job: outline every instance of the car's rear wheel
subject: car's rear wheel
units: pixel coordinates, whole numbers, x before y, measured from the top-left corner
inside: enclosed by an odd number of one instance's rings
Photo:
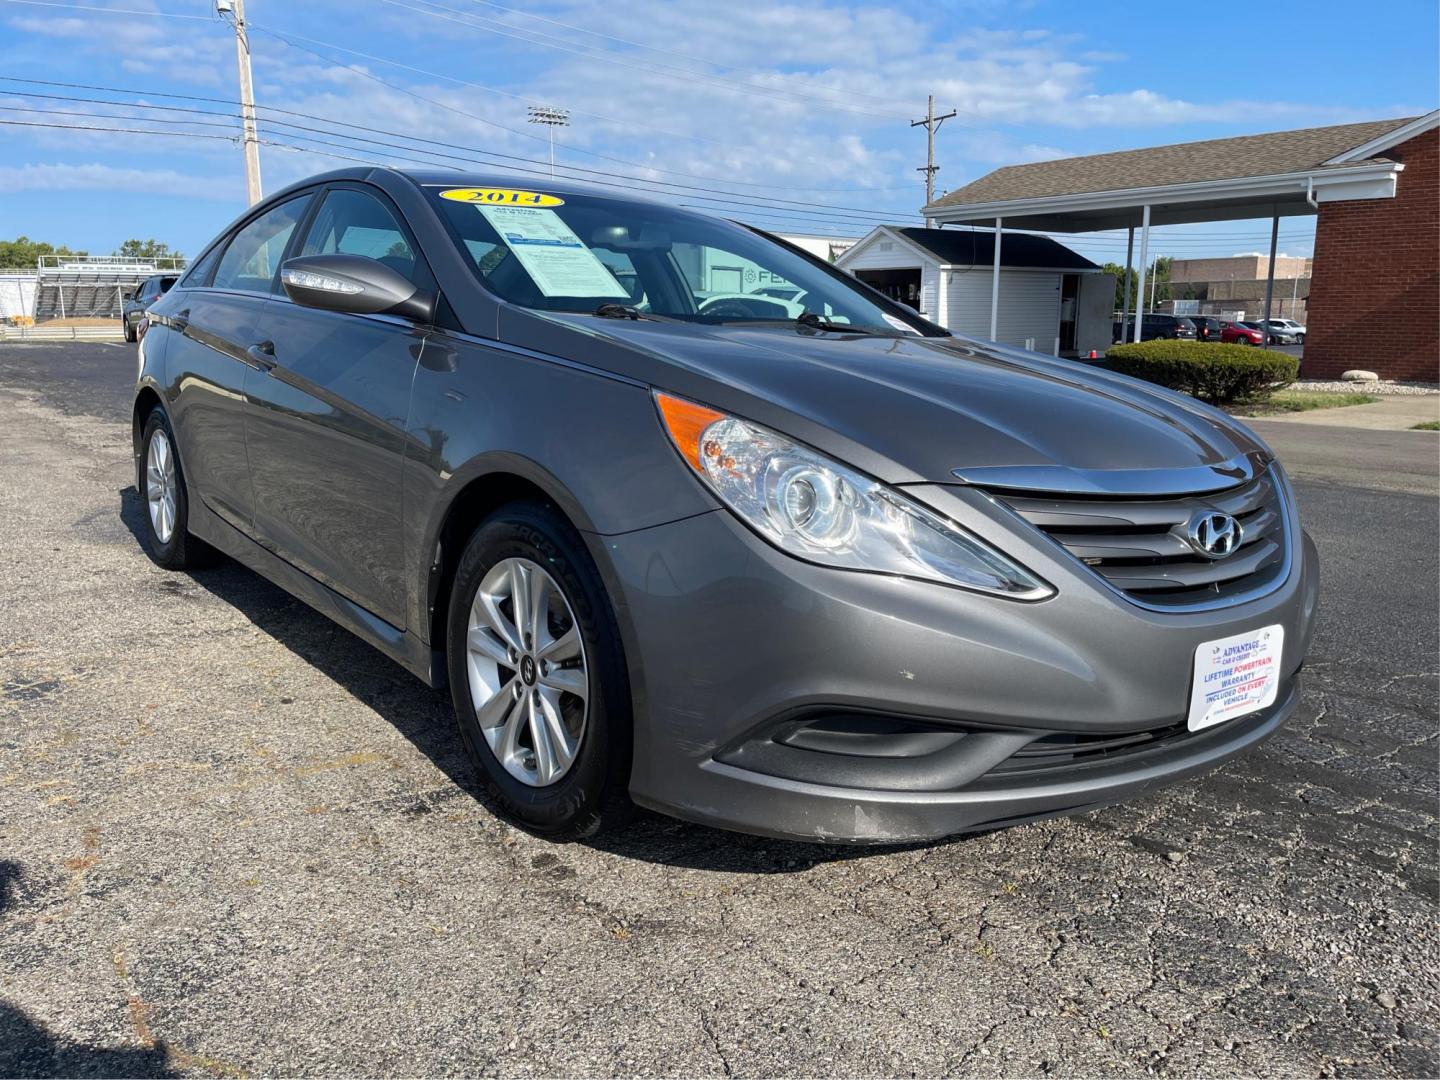
[[[212,550],[188,534],[188,501],[182,466],[177,452],[173,431],[163,409],[157,407],[149,413],[142,436],[139,487],[145,515],[143,534],[146,550],[155,562],[166,569],[184,570],[205,564]]]
[[[601,579],[578,533],[552,505],[528,502],[511,504],[495,512],[478,527],[461,555],[451,594],[447,632],[447,655],[453,701],[463,739],[492,797],[522,826],[555,840],[591,837],[628,816],[627,778],[630,761],[629,692],[619,634]]]

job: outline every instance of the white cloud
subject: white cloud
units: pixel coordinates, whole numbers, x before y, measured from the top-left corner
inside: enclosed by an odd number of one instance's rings
[[[367,60],[366,72],[451,108],[442,108],[286,45],[257,28],[251,35],[260,101],[362,126],[328,134],[283,128],[280,121],[322,128],[324,123],[272,114],[266,139],[300,145],[317,140],[399,142],[384,130],[530,160],[468,167],[541,169],[548,147],[524,121],[525,98],[570,107],[573,125],[559,134],[561,163],[699,187],[727,187],[769,198],[795,198],[897,211],[919,205],[923,133],[908,126],[932,91],[941,110],[959,109],[938,138],[941,188],[954,188],[997,166],[1115,149],[1116,130],[1143,144],[1145,130],[1183,123],[1225,123],[1243,130],[1350,118],[1284,101],[1188,101],[1143,86],[1101,93],[1123,69],[1123,57],[1089,47],[1108,43],[1037,29],[992,29],[1014,15],[1010,0],[942,1],[921,15],[888,6],[848,5],[830,0],[784,0],[737,9],[708,0],[631,0],[619,21],[612,6],[585,0],[551,0],[525,9],[578,30],[481,5],[446,4],[479,18],[429,18],[388,5],[312,0],[304,15],[364,25],[365,36],[326,31],[326,40],[508,91],[512,97]],[[159,88],[214,86],[195,93],[233,97],[234,47],[227,26],[194,21],[172,36],[159,19],[94,16],[83,18],[11,18],[7,26],[52,39],[50,46],[144,76]],[[142,146],[197,159],[200,168],[239,174],[239,149],[217,141],[70,132],[36,132],[29,136],[38,146],[120,155]],[[347,162],[316,147],[306,152],[271,145],[261,150],[266,190]],[[390,161],[389,153],[445,166],[445,147],[393,148],[360,142],[333,154]],[[250,14],[284,29],[305,23],[263,8]],[[456,44],[466,49],[466,64],[452,61]],[[741,213],[738,206],[712,205],[718,212]],[[108,0],[133,7],[153,0]],[[545,39],[552,48],[515,38]]]

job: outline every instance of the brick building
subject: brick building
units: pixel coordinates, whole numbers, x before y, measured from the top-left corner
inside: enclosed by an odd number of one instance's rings
[[[1440,376],[1440,129],[1439,110],[1423,116],[1203,141],[1004,167],[942,196],[922,210],[931,223],[994,227],[997,263],[1005,229],[1075,234],[1120,229],[1128,231],[1126,266],[1138,266],[1136,295],[1144,299],[1151,228],[1163,225],[1267,218],[1272,224],[1269,255],[1254,256],[1254,276],[1245,279],[1208,279],[1218,299],[1232,301],[1251,317],[1291,315],[1283,299],[1298,307],[1303,279],[1284,279],[1277,243],[1281,217],[1318,215],[1316,244],[1307,297],[1304,374],[1324,377],[1351,368],[1373,369],[1385,377],[1432,380]],[[992,335],[998,319],[999,295],[992,297]],[[1130,320],[1138,336],[1141,320]]]
[[[1245,319],[1262,319],[1267,290],[1272,296],[1272,316],[1292,319],[1304,324],[1308,318],[1307,302],[1310,290],[1311,258],[1278,256],[1274,266],[1273,289],[1268,288],[1270,264],[1267,256],[1258,253],[1222,258],[1176,259],[1172,260],[1169,281],[1172,298],[1197,303],[1184,309],[1189,313],[1229,316]]]
[[[1368,368],[1391,378],[1433,381],[1440,377],[1440,134],[1431,115],[1418,131],[1397,130],[1388,138],[1356,149],[1367,157],[1384,157],[1402,165],[1394,197],[1321,205],[1317,227],[1304,366],[1306,376],[1334,376],[1350,368]]]

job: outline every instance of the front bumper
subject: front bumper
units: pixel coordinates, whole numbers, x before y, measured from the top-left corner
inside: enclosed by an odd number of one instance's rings
[[[1125,599],[1023,522],[1001,513],[976,519],[975,505],[950,487],[911,488],[918,498],[1012,553],[1059,590],[1049,601],[1021,603],[920,582],[816,567],[779,553],[722,510],[626,535],[593,538],[626,638],[636,724],[631,794],[640,804],[689,820],[760,834],[825,842],[876,843],[922,840],[1111,804],[1208,769],[1266,739],[1294,712],[1318,594],[1318,565],[1313,545],[1301,532],[1289,576],[1271,594],[1231,607],[1182,613],[1145,610]],[[1203,642],[1277,622],[1286,629],[1280,696],[1269,709],[1192,734],[1183,731],[1195,648]],[[824,749],[773,748],[796,728],[796,718],[834,714],[890,717],[917,722],[939,748],[935,753],[881,748],[882,763]],[[1068,735],[1089,741],[1157,731],[1168,735],[1132,752],[1080,757],[1041,769],[1010,768],[996,750]],[[954,732],[964,732],[978,753],[956,749]]]

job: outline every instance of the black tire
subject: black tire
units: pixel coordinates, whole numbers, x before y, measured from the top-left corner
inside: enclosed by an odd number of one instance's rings
[[[631,758],[632,724],[628,678],[616,620],[597,569],[577,531],[552,504],[519,501],[497,509],[476,528],[459,559],[449,601],[447,631],[447,662],[453,702],[462,738],[488,793],[511,819],[533,833],[557,842],[591,838],[626,821],[633,810],[627,791]],[[483,734],[471,696],[467,643],[471,608],[482,579],[497,563],[509,558],[525,558],[547,570],[572,610],[582,638],[589,677],[588,711],[574,762],[558,780],[541,788],[512,777],[496,756]]]
[[[125,342],[134,344],[137,340],[137,334],[134,328],[128,319],[122,317],[123,325],[123,333]]]
[[[187,570],[208,564],[213,559],[213,550],[188,534],[188,499],[184,474],[174,434],[164,410],[157,407],[148,416],[141,439],[137,486],[140,495],[142,520],[141,529],[145,548],[152,560],[166,570]],[[161,540],[150,511],[151,477],[147,466],[152,442],[158,434],[163,434],[173,455],[175,481],[173,525],[168,540]]]

